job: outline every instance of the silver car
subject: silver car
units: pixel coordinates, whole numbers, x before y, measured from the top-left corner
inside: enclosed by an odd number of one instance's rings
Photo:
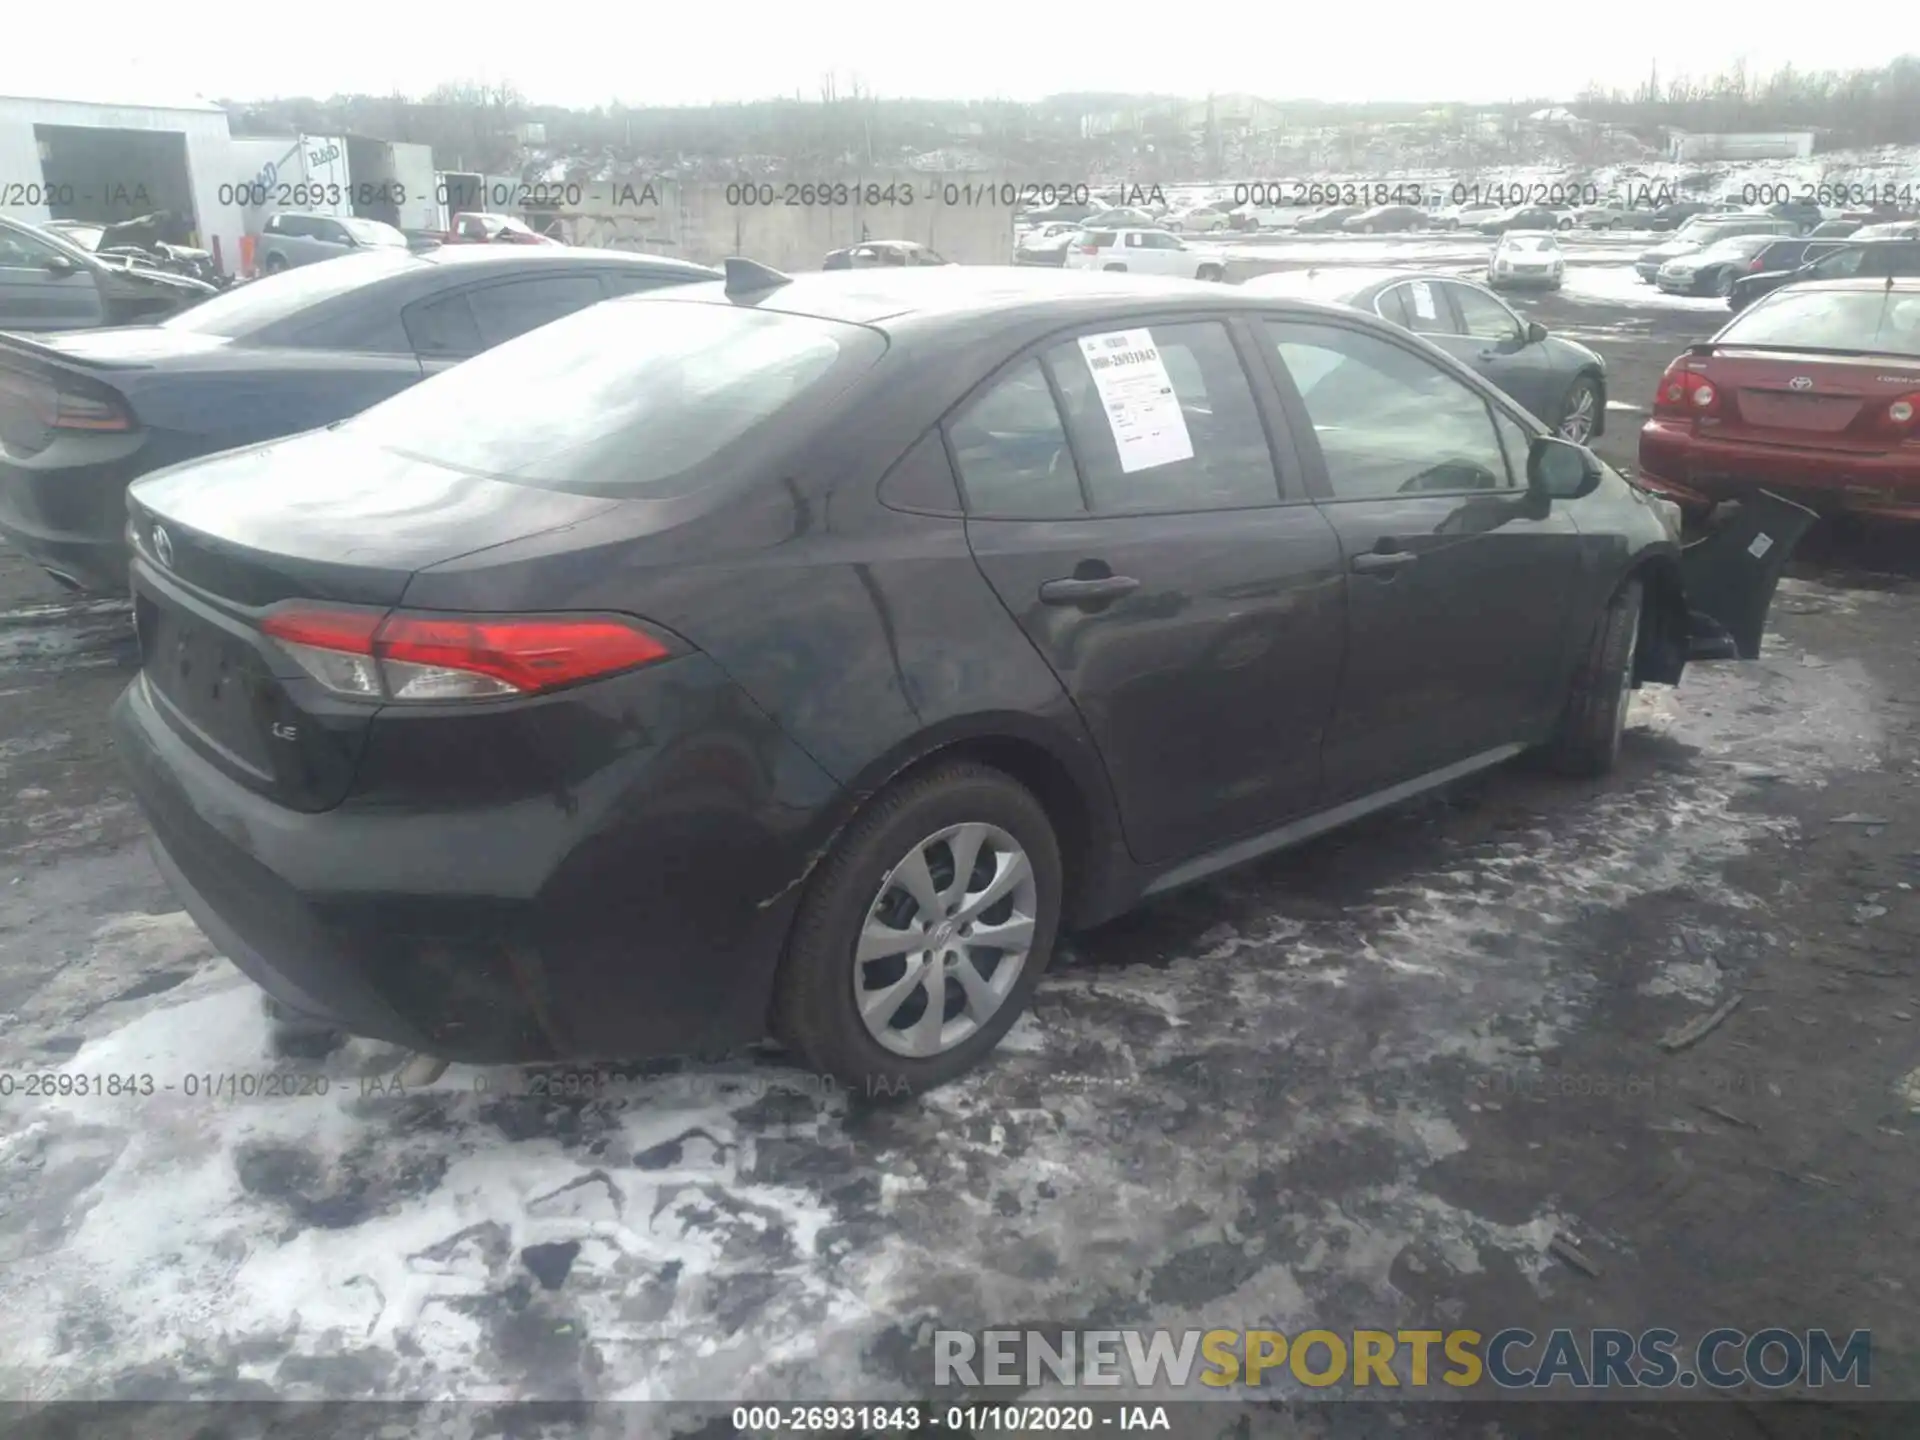
[[[408,248],[405,235],[394,227],[378,221],[357,217],[279,212],[269,216],[258,239],[256,263],[264,273],[276,273],[297,266],[373,248]]]

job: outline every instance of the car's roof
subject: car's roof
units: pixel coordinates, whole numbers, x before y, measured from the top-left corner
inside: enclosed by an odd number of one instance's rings
[[[477,268],[518,264],[556,265],[605,264],[628,264],[657,271],[667,271],[702,277],[718,277],[718,271],[692,262],[654,254],[592,247],[544,247],[522,246],[491,247],[450,245],[415,253],[412,258],[427,264]]]
[[[1200,309],[1233,303],[1237,287],[1167,277],[1034,267],[953,265],[910,269],[860,269],[800,274],[777,288],[731,296],[719,285],[690,285],[633,297],[635,303],[702,302],[750,305],[760,309],[885,328],[906,321],[963,324],[989,315],[1011,321],[1057,311],[1065,318],[1112,309],[1118,301],[1176,309]]]

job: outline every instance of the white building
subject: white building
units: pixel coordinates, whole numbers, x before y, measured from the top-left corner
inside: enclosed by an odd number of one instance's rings
[[[133,94],[128,100],[111,104],[57,97],[0,96],[0,212],[34,224],[57,218],[123,220],[165,209],[186,217],[201,247],[218,249],[225,268],[235,268],[245,224],[242,207],[233,200],[230,137],[226,112],[201,98]]]

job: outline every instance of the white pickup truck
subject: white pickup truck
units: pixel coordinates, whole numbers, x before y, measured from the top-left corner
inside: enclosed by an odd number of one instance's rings
[[[1192,246],[1167,230],[1124,227],[1108,229],[1086,229],[1067,249],[1065,268],[1164,275],[1214,281],[1225,280],[1225,255],[1215,247]]]

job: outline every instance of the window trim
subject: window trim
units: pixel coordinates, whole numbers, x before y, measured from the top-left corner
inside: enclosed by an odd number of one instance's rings
[[[1253,321],[1262,327],[1273,322],[1319,325],[1374,336],[1449,374],[1484,403],[1492,429],[1495,414],[1503,414],[1535,440],[1550,433],[1545,424],[1528,415],[1476,372],[1442,350],[1440,360],[1418,347],[1419,337],[1380,317],[1370,326],[1360,310],[1348,315],[1276,310]],[[1413,503],[1436,498],[1485,497],[1490,493],[1481,489],[1435,490],[1404,496],[1342,497],[1334,493],[1326,467],[1325,456],[1300,393],[1282,363],[1274,345],[1263,335],[1259,336],[1261,355],[1286,414],[1290,430],[1296,435],[1312,438],[1297,441],[1303,476],[1314,503],[1323,506],[1404,502]],[[1523,476],[1518,487],[1493,492],[1498,495],[1519,498],[1528,494]],[[1505,462],[1505,450],[1495,430],[1492,437]]]
[[[1283,409],[1261,354],[1259,336],[1246,328],[1247,312],[1208,311],[1191,313],[1154,311],[1143,315],[1106,316],[1059,327],[1020,347],[944,410],[937,420],[968,519],[999,522],[1122,521],[1160,516],[1229,514],[1311,504],[1314,498],[1304,474],[1306,458],[1295,443],[1291,416]],[[1112,329],[1211,322],[1224,326],[1252,395],[1266,441],[1276,482],[1275,500],[1246,506],[1113,511],[1092,509],[1088,481],[1074,445],[1057,381],[1043,356],[1061,342]],[[1076,513],[1043,516],[994,513],[973,510],[951,433],[955,419],[1029,358],[1037,363],[1046,379],[1079,481],[1083,508]]]
[[[1438,283],[1444,289],[1460,329],[1459,338],[1470,340],[1486,340],[1490,337],[1476,336],[1470,331],[1468,318],[1460,301],[1458,291],[1462,289],[1472,289],[1484,298],[1492,300],[1513,324],[1513,330],[1509,338],[1518,341],[1523,349],[1528,331],[1528,322],[1499,296],[1489,289],[1460,278],[1443,278]]]

